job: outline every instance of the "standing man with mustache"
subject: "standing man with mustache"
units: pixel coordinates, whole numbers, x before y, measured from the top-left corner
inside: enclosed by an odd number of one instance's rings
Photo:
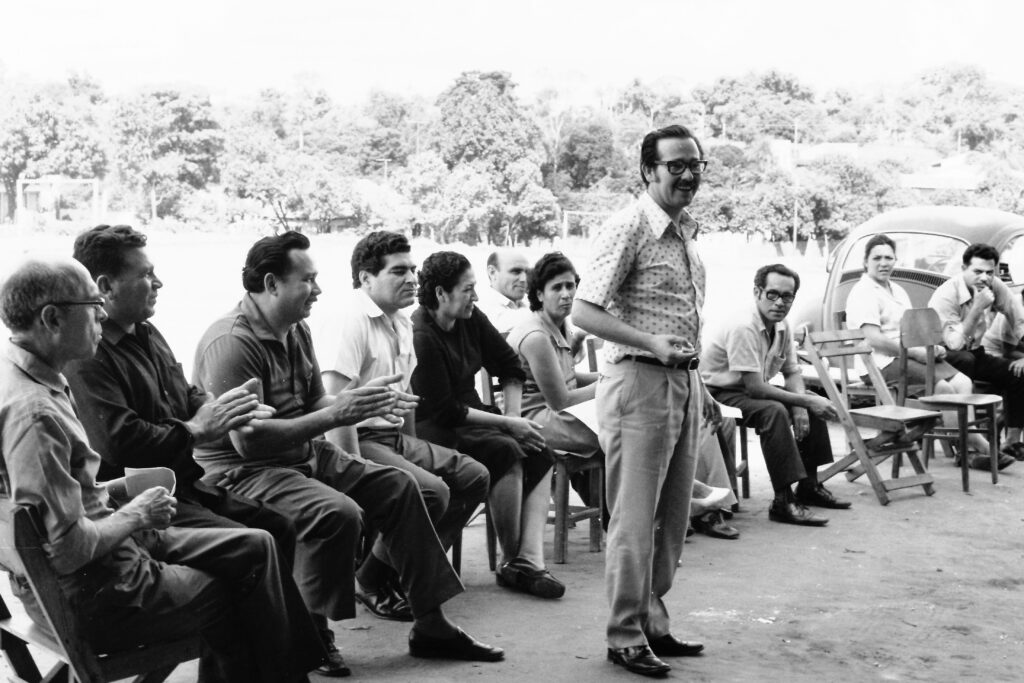
[[[391,375],[400,378],[391,387],[411,395],[410,382],[416,363],[411,319],[403,310],[415,302],[417,276],[408,239],[400,233],[382,231],[369,234],[356,244],[350,261],[355,296],[336,304],[315,320],[315,345],[325,360],[321,370],[327,393],[334,394],[364,386],[370,381]],[[396,422],[382,417],[371,417],[353,426],[339,427],[327,433],[327,439],[348,453],[358,454],[373,462],[403,469],[415,478],[434,519],[437,532],[444,548],[449,548],[489,490],[489,476],[486,467],[469,456],[416,438],[415,420],[401,418]],[[356,598],[380,618],[411,622],[412,615],[393,569],[386,566],[377,571],[364,565],[357,576]]]
[[[829,521],[811,512],[807,505],[835,509],[848,509],[852,504],[837,499],[817,479],[817,468],[834,460],[825,420],[838,419],[835,407],[827,399],[806,391],[799,368],[792,332],[785,321],[800,285],[799,275],[780,263],[761,267],[754,276],[754,305],[748,316],[723,326],[710,336],[701,358],[704,380],[716,401],[741,409],[746,424],[756,427],[775,495],[768,514],[771,521],[808,526],[824,526]],[[785,382],[782,388],[768,382],[781,371]],[[797,483],[795,496],[792,483]]]
[[[607,459],[607,501],[611,510],[606,553],[606,583],[611,612],[607,627],[608,659],[632,672],[652,676],[664,675],[672,668],[658,657],[693,656],[701,653],[703,644],[678,640],[670,631],[669,617],[663,598],[672,586],[687,527],[702,419],[718,423],[720,416],[697,373],[705,289],[705,270],[692,239],[698,223],[687,213],[707,164],[700,143],[686,127],[675,125],[653,131],[642,140],[640,170],[646,190],[635,204],[611,217],[600,230],[594,244],[592,262],[581,281],[572,312],[576,325],[609,342],[604,346],[606,363],[595,394],[600,426],[599,441]]]

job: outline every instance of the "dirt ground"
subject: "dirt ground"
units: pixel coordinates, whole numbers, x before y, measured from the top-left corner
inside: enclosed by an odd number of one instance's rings
[[[737,542],[696,535],[687,543],[673,589],[667,597],[677,635],[706,643],[705,656],[673,660],[669,680],[712,681],[1024,681],[1024,639],[1019,620],[1024,607],[1024,507],[1024,462],[1002,471],[998,485],[992,485],[989,473],[972,471],[970,493],[961,492],[958,469],[942,456],[932,466],[937,492],[929,498],[920,489],[897,492],[888,506],[880,506],[867,483],[837,477],[828,484],[837,495],[855,501],[850,511],[831,511],[827,528],[806,528],[772,523],[766,518],[771,490],[754,436],[751,443],[752,493],[732,522],[743,534]],[[605,661],[603,555],[588,553],[586,528],[571,530],[569,564],[551,566],[568,587],[563,600],[544,601],[498,588],[487,568],[483,526],[475,523],[465,533],[464,574],[467,592],[448,603],[447,612],[474,636],[506,648],[506,660],[498,665],[419,661],[406,655],[407,625],[378,620],[360,608],[358,619],[332,624],[356,681],[587,681],[644,680]],[[180,683],[195,679],[193,665],[181,668],[171,680]],[[833,442],[840,453],[841,433],[833,429]]]

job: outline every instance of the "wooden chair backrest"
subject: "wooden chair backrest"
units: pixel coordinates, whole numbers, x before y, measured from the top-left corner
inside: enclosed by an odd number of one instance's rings
[[[839,407],[846,408],[845,396],[848,395],[847,372],[847,364],[854,357],[859,357],[867,371],[877,402],[881,405],[896,405],[880,371],[872,359],[872,348],[867,344],[863,330],[832,330],[819,332],[808,332],[804,341],[804,347],[808,354],[830,399]],[[840,375],[840,382],[844,391],[840,392],[824,364],[825,359],[838,359],[841,363],[843,370]]]
[[[50,631],[63,649],[70,666],[80,681],[101,681],[105,680],[94,653],[86,641],[71,608],[60,587],[57,575],[53,569],[43,545],[43,523],[35,508],[19,507],[14,510],[13,519],[15,545],[40,608],[47,620]]]
[[[47,638],[28,642],[49,651],[70,668],[71,679],[82,683],[100,683],[138,675],[138,680],[164,681],[178,663],[197,658],[200,652],[200,643],[198,635],[179,640],[152,644],[109,655],[98,656],[88,643],[69,603],[60,586],[58,576],[51,564],[44,546],[44,526],[37,510],[30,507],[15,507],[11,519],[15,547],[36,600],[47,622],[47,626],[54,640]],[[56,669],[45,680],[53,680]],[[18,664],[23,666],[27,663],[22,660]]]
[[[942,324],[936,311],[930,308],[906,309],[901,321],[900,332],[900,351],[899,362],[900,376],[899,383],[901,396],[907,396],[907,387],[908,349],[919,347],[926,347],[926,370],[925,395],[934,395],[935,383],[935,358],[934,347],[942,343]]]

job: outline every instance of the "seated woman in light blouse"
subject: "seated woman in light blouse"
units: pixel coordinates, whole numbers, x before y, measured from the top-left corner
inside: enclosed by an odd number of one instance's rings
[[[604,458],[596,433],[565,409],[595,398],[597,374],[577,372],[570,342],[574,332],[568,321],[579,277],[571,261],[561,253],[554,252],[543,255],[530,272],[527,291],[531,315],[509,332],[507,342],[519,356],[526,375],[522,400],[522,415],[542,425],[544,438],[549,447],[570,452],[585,458]],[[691,523],[703,533],[720,538],[737,539],[740,533],[723,522],[720,511],[737,501],[729,488],[728,477],[720,454],[714,448],[706,447],[701,450],[702,467],[725,482],[720,486],[709,486],[695,480],[691,508]],[[585,504],[592,504],[586,477],[572,482]],[[606,509],[601,517],[607,522]]]
[[[864,260],[865,272],[851,290],[846,303],[847,326],[851,329],[861,329],[873,351],[872,357],[885,379],[894,382],[899,380],[900,326],[904,311],[912,307],[909,297],[901,286],[891,281],[891,275],[896,263],[895,244],[887,235],[881,234],[873,237],[866,243]],[[973,392],[973,382],[942,359],[947,351],[939,345],[935,350],[935,394],[949,393],[968,394]],[[908,348],[907,384],[925,384],[926,365],[925,348]],[[979,434],[970,434],[968,438],[969,450],[986,453],[989,447],[987,441]],[[944,425],[956,425],[956,413],[944,414]],[[986,456],[975,461],[984,468],[990,463]]]
[[[416,413],[416,433],[422,439],[457,449],[482,463],[490,473],[491,489],[488,496],[491,518],[503,556],[497,575],[497,584],[545,598],[558,598],[564,594],[564,586],[544,566],[543,541],[550,496],[553,456],[537,423],[520,416],[524,375],[516,354],[483,313],[476,308],[475,276],[467,258],[455,252],[436,252],[425,259],[419,272],[419,307],[412,316],[417,364],[411,378],[412,389],[420,398]],[[475,377],[482,367],[502,383],[504,412],[484,403],[477,392]]]

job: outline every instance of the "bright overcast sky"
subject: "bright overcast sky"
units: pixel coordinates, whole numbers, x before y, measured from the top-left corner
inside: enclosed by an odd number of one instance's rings
[[[341,100],[360,99],[372,87],[434,97],[463,70],[508,70],[525,94],[551,85],[587,96],[598,90],[619,88],[636,75],[649,82],[676,83],[688,88],[719,76],[777,67],[819,88],[899,83],[929,67],[954,62],[978,64],[992,79],[1024,85],[1020,48],[1024,3],[1008,0],[624,0],[359,0],[179,0],[157,3],[132,0],[3,0],[0,12],[0,66],[9,78],[60,79],[71,71],[87,72],[115,92],[149,84],[192,83],[226,99],[247,96],[267,86],[291,89],[301,79],[323,87]]]

